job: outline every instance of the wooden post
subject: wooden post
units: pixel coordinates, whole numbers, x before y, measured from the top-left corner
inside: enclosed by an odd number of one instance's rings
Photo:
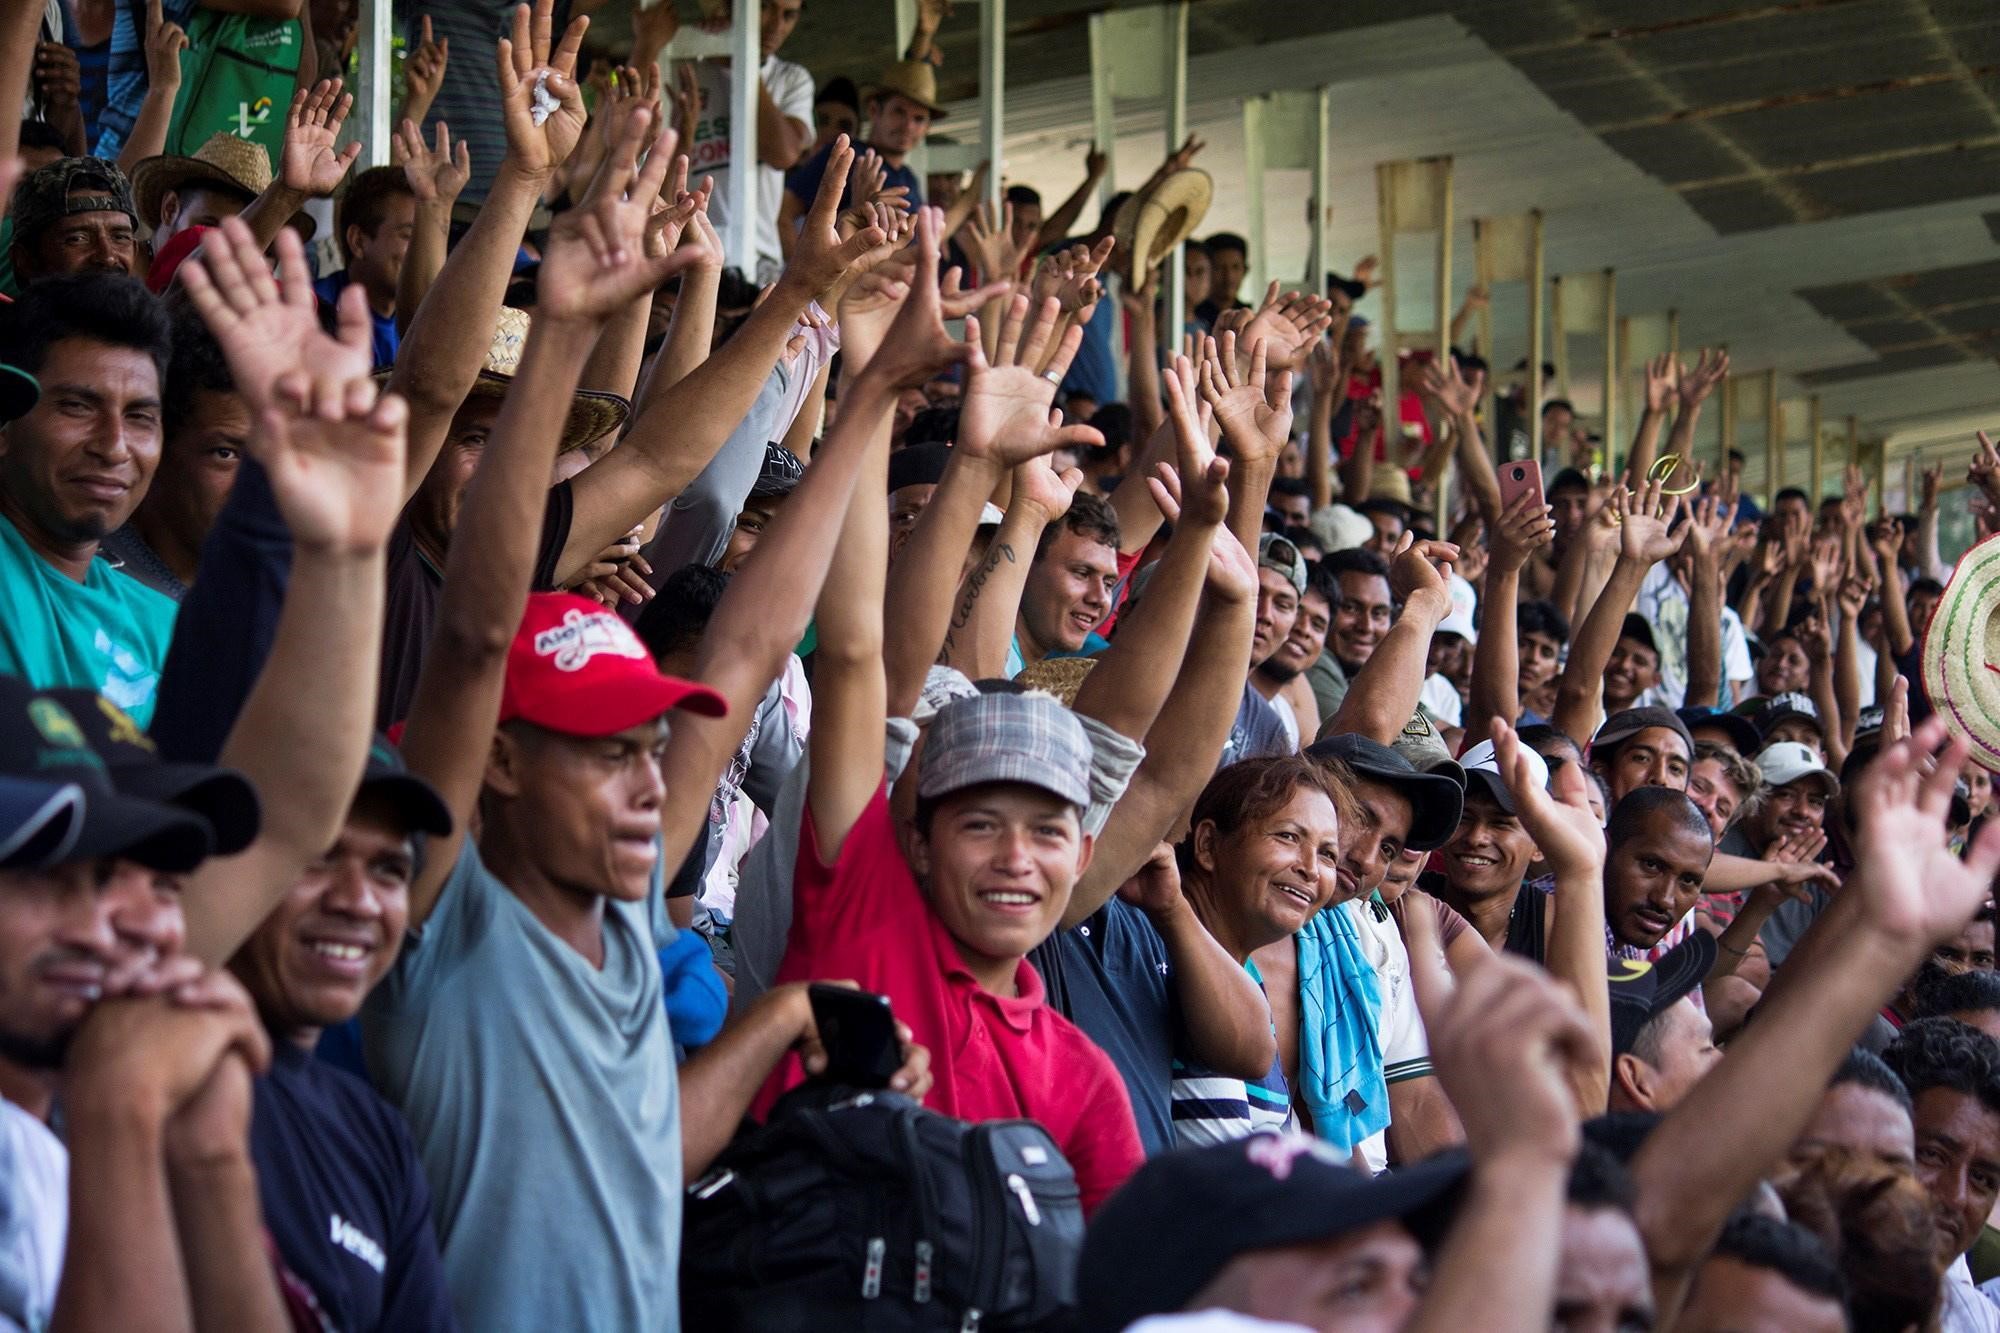
[[[1528,358],[1528,397],[1526,409],[1530,424],[1530,457],[1540,465],[1543,451],[1542,427],[1543,365],[1545,338],[1545,313],[1543,307],[1545,291],[1544,258],[1544,215],[1537,209],[1530,212],[1532,234],[1531,271],[1529,275],[1529,305],[1530,345]]]
[[[1811,484],[1809,489],[1815,513],[1824,492],[1824,450],[1822,436],[1822,412],[1820,395],[1814,394],[1808,397],[1808,424],[1810,447]]]
[[[1618,397],[1618,338],[1616,304],[1616,271],[1607,267],[1603,273],[1604,366],[1602,381],[1603,404],[1602,409],[1605,475],[1612,478],[1618,476],[1620,451],[1618,437],[1620,423]]]
[[[1730,453],[1737,449],[1737,421],[1738,413],[1737,392],[1738,376],[1726,376],[1722,386],[1722,393],[1719,467],[1726,471],[1729,465]]]
[[[1771,505],[1775,506],[1777,493],[1784,485],[1784,457],[1782,416],[1779,405],[1776,369],[1764,372],[1764,396],[1766,417],[1767,482]]]

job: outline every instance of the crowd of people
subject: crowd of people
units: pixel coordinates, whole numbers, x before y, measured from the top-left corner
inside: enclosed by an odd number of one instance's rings
[[[1151,202],[1198,184],[1194,138],[1082,228],[1105,158],[1052,210],[1030,184],[911,169],[934,122],[941,0],[919,0],[916,40],[864,90],[782,59],[800,0],[763,0],[750,254],[728,254],[730,62],[662,60],[681,23],[672,0],[633,11],[630,47],[592,45],[588,0],[411,5],[393,166],[358,169],[343,82],[355,15],[320,0],[7,3],[0,52],[0,198],[0,1329],[1018,1328],[2000,1333],[2000,978],[1994,966],[2000,716],[1977,673],[1997,574],[1939,554],[1940,471],[1899,516],[1850,468],[1839,494],[1745,494],[1740,457],[1696,461],[1695,425],[1729,358],[1649,363],[1639,424],[1612,466],[1567,401],[1532,402],[1472,345],[1405,357],[1393,405],[1363,316],[1375,262],[1246,295],[1243,238],[1162,236]],[[292,34],[289,103],[205,135],[181,69],[266,29]],[[2000,452],[1982,435],[1963,493],[2000,530]],[[1165,311],[1158,259],[1184,240],[1185,307]]]

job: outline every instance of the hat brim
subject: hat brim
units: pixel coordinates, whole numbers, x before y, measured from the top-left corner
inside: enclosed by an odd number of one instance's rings
[[[1213,180],[1206,171],[1190,168],[1170,174],[1145,193],[1127,199],[1114,220],[1114,234],[1132,258],[1132,273],[1140,276],[1161,262],[1174,248],[1193,236],[1206,216],[1213,201]]]
[[[566,453],[595,441],[623,427],[631,413],[630,401],[619,395],[603,391],[578,389],[574,392],[570,409],[558,446],[558,453]],[[503,398],[513,382],[513,377],[481,369],[468,396]]]
[[[1331,757],[1340,759],[1358,777],[1389,787],[1409,801],[1412,807],[1412,824],[1404,846],[1410,851],[1431,851],[1443,846],[1456,832],[1462,816],[1464,786],[1450,777],[1428,772],[1398,771],[1340,755],[1323,739],[1304,751],[1310,757]]]
[[[545,696],[506,716],[503,720],[517,719],[566,735],[591,738],[609,736],[652,721],[678,709],[713,719],[727,715],[727,700],[706,685],[660,674],[642,678],[621,679],[615,687],[586,686],[563,693]]]
[[[1689,936],[1649,964],[1655,975],[1655,987],[1650,1001],[1641,1012],[1637,1004],[1629,1001],[1622,1006],[1614,999],[1612,1007],[1613,1055],[1630,1052],[1640,1030],[1691,993],[1705,980],[1719,956],[1717,937],[1704,930],[1694,930]],[[1628,1012],[1619,1014],[1621,1006]]]
[[[1513,794],[1499,775],[1482,768],[1465,769],[1467,796],[1474,792],[1474,783],[1479,784],[1478,789],[1488,795],[1509,815],[1518,815],[1518,804]]]
[[[2000,644],[1993,641],[2000,632],[2000,534],[1977,543],[1960,560],[1925,631],[1922,647],[1922,683],[1934,710],[1944,718],[1947,729],[1970,744],[1973,758],[1988,768],[2000,768],[2000,660]]]
[[[1825,734],[1825,728],[1820,718],[1801,709],[1787,708],[1776,712],[1768,719],[1754,726],[1759,736],[1759,745],[1767,744],[1771,733],[1781,724],[1792,719],[1802,719],[1808,721],[1823,738]]]
[[[0,363],[0,423],[16,420],[31,411],[39,399],[39,384],[35,377],[26,371],[11,365]]]
[[[56,864],[67,858],[81,827],[85,800],[82,789],[74,783],[54,783],[0,775],[0,865],[9,868],[38,868]]]
[[[1684,710],[1679,716],[1691,735],[1694,730],[1701,727],[1715,727],[1727,733],[1733,748],[1746,757],[1754,754],[1763,743],[1756,727],[1746,719],[1729,712],[1709,711],[1696,718],[1687,717]]]
[[[214,165],[191,156],[164,155],[143,160],[134,167],[130,180],[134,200],[142,222],[149,228],[158,225],[160,203],[167,192],[181,190],[192,184],[226,189],[253,200],[258,192]]]
[[[378,776],[364,776],[359,789],[361,794],[375,796],[386,802],[407,830],[440,837],[450,835],[454,825],[451,812],[435,789],[425,780],[410,773],[384,773]]]
[[[947,108],[925,99],[905,88],[876,84],[863,89],[862,99],[864,103],[870,100],[892,96],[900,96],[927,109],[932,125],[949,117]],[[858,144],[856,149],[865,148],[866,144]]]
[[[114,766],[111,771],[114,784],[122,794],[181,808],[205,819],[214,833],[213,855],[232,855],[245,849],[255,840],[261,827],[261,804],[254,787],[244,775],[229,768],[202,764],[164,762]]]
[[[175,806],[109,792],[86,792],[84,815],[76,840],[68,852],[72,859],[119,857],[156,870],[181,874],[194,869],[214,851],[215,839],[213,829],[204,818]]]

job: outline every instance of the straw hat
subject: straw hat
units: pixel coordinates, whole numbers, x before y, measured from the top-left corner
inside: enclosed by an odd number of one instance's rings
[[[1950,730],[1970,742],[1975,760],[1989,768],[2000,768],[2000,535],[1977,543],[1959,562],[1924,635],[1922,651],[1923,684],[1935,711],[1944,718]]]
[[[1132,272],[1141,275],[1160,262],[1176,246],[1191,237],[1206,215],[1213,198],[1213,180],[1207,172],[1195,168],[1173,172],[1149,189],[1133,195],[1122,204],[1114,220],[1114,232],[1120,244],[1133,256]]]
[[[499,311],[493,336],[483,365],[467,398],[503,398],[517,373],[532,319],[526,310],[502,306]],[[567,452],[594,441],[620,428],[630,415],[631,405],[627,398],[608,392],[580,389],[575,392],[557,452]],[[386,382],[393,372],[383,369],[375,373],[376,380]]]
[[[1030,690],[1040,690],[1055,696],[1066,707],[1072,707],[1083,682],[1100,660],[1094,657],[1072,657],[1068,658],[1046,658],[1027,665],[1015,678],[1016,683]]]
[[[132,173],[133,194],[142,221],[149,227],[158,226],[160,205],[165,194],[192,186],[217,187],[254,199],[272,184],[273,172],[268,153],[263,146],[221,130],[211,136],[193,156],[167,155],[151,157],[138,163]],[[302,211],[288,223],[301,232],[301,240],[309,240],[316,230],[316,221]]]
[[[943,120],[949,112],[938,101],[935,73],[931,65],[924,61],[904,60],[889,65],[875,84],[867,90],[867,98],[882,98],[892,95],[901,95],[926,107],[933,121]]]

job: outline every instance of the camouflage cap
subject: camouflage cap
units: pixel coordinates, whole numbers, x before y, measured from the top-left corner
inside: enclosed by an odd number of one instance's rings
[[[24,177],[16,188],[11,209],[16,241],[32,243],[46,227],[68,216],[88,212],[114,211],[125,213],[137,226],[138,214],[129,180],[115,164],[95,157],[69,157],[44,166]]]

